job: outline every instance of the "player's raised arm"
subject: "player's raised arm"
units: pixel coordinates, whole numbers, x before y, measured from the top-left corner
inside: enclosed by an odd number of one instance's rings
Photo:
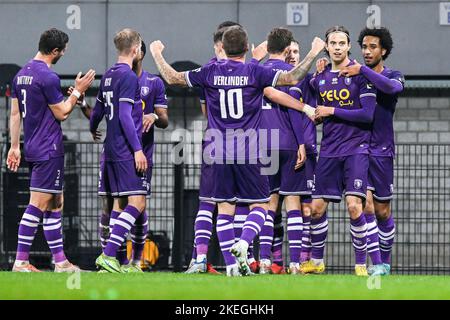
[[[382,74],[375,71],[367,66],[363,66],[355,61],[355,65],[348,66],[341,70],[339,74],[344,76],[349,77],[356,75],[361,74],[369,81],[374,85],[376,89],[384,93],[392,95],[393,94],[398,94],[403,91],[404,85],[404,81],[403,76],[399,75],[398,77],[394,78],[389,78]]]
[[[163,57],[162,52],[164,50],[164,46],[161,41],[157,40],[158,41],[153,41],[150,45],[150,50],[156,65],[161,75],[168,84],[171,85],[188,86],[185,77],[185,72],[178,72],[169,65]]]
[[[315,37],[312,43],[312,48],[303,60],[289,72],[281,74],[278,78],[276,86],[281,86],[294,85],[304,78],[307,74],[314,62],[317,57],[323,50],[325,46],[325,42],[321,39],[317,37]]]
[[[82,113],[85,117],[85,118],[89,120],[91,116],[93,109],[87,102],[85,98],[85,94],[83,93],[77,101],[76,105],[77,104],[79,106]],[[67,91],[68,96],[72,95],[73,90],[76,89],[72,86],[70,86]]]
[[[10,127],[11,146],[8,153],[7,160],[7,167],[14,172],[16,172],[20,164],[21,155],[20,150],[20,141],[21,121],[22,119],[17,98],[13,98],[11,104]]]
[[[267,55],[268,54],[267,49],[267,40],[263,42],[256,47],[252,44],[252,58],[259,61],[263,60]]]
[[[270,100],[274,102],[292,109],[305,113],[308,117],[313,118],[315,110],[314,108],[294,98],[288,94],[276,89],[272,87],[266,87],[264,90],[264,96]]]
[[[80,72],[78,73],[75,82],[75,88],[70,96],[66,100],[61,102],[57,104],[49,105],[50,108],[56,119],[63,121],[67,119],[69,115],[73,110],[75,105],[76,105],[77,101],[81,96],[91,85],[95,78],[95,71],[91,69],[82,77]]]

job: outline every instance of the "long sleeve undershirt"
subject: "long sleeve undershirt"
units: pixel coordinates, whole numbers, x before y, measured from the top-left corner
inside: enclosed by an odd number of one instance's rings
[[[376,104],[376,96],[365,96],[365,97],[360,98],[361,109],[350,110],[341,108],[335,108],[334,116],[343,120],[354,122],[367,123],[371,123],[373,120]]]
[[[387,77],[381,74],[376,72],[370,68],[366,66],[361,66],[360,72],[367,80],[373,84],[376,89],[381,91],[387,94],[396,94],[400,93],[403,89],[403,85],[399,80],[387,78]]]
[[[143,149],[138,137],[132,116],[132,112],[133,104],[127,101],[119,101],[119,121],[122,128],[124,132],[126,138],[135,153],[136,152]]]

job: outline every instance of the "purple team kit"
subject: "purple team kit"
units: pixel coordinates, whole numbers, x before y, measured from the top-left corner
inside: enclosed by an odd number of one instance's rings
[[[315,183],[313,193],[313,198],[323,198],[332,201],[340,201],[343,193],[347,195],[353,195],[365,198],[367,187],[369,161],[368,157],[371,131],[371,120],[360,122],[360,117],[369,117],[374,112],[375,106],[376,91],[363,75],[351,77],[338,77],[338,71],[332,71],[329,65],[324,71],[311,80],[311,84],[318,96],[319,104],[336,108],[334,116],[323,120],[323,135],[318,162],[315,173]],[[365,98],[368,100],[365,106],[361,106],[361,100]],[[357,110],[361,113],[351,112]]]
[[[48,105],[54,105],[62,102],[64,98],[61,92],[60,80],[57,74],[49,68],[45,62],[38,60],[31,60],[21,69],[14,79],[12,90],[12,97],[18,99],[20,112],[22,113],[24,132],[24,149],[25,159],[29,164],[31,180],[30,183],[30,190],[47,193],[62,193],[64,180],[64,153],[61,124],[55,117]]]
[[[278,162],[278,168],[277,173],[269,176],[270,193],[276,192],[282,195],[307,195],[311,192],[307,190],[306,171],[305,166],[295,171],[295,167],[297,158],[297,151],[300,145],[305,143],[304,132],[301,125],[302,121],[302,113],[277,104],[264,99],[262,109],[263,109],[261,127],[270,131],[274,130],[278,131],[278,141],[273,141],[268,138],[268,146],[269,152],[278,151],[279,158],[274,160]],[[269,59],[264,64],[265,67],[284,72],[291,70],[293,66],[281,60],[275,59]],[[277,89],[288,94],[292,92],[288,87],[278,87]],[[268,133],[269,138],[274,136]]]
[[[99,194],[102,195],[108,194],[114,196],[146,195],[148,190],[147,178],[146,174],[138,173],[135,167],[134,152],[142,149],[142,133],[143,127],[142,123],[143,119],[142,104],[140,97],[138,77],[136,75],[127,64],[117,63],[105,73],[102,78],[99,93],[97,97],[97,103],[94,110],[104,110],[98,114],[104,114],[107,121],[107,131],[104,146],[104,171],[100,174],[102,179],[99,184]],[[121,101],[134,104],[131,111],[132,124],[128,121],[120,121],[119,118],[127,115],[119,113],[128,111],[118,107]],[[91,132],[96,130],[101,119],[102,118],[93,116],[91,119]],[[127,180],[122,178],[127,176]]]
[[[231,60],[225,61],[203,67],[186,73],[186,80],[189,86],[199,86],[203,88],[206,97],[209,127],[222,134],[220,141],[213,139],[210,143],[215,152],[212,156],[216,162],[212,164],[214,181],[220,181],[224,182],[214,184],[210,190],[205,191],[205,199],[214,201],[267,202],[269,198],[269,187],[267,178],[260,174],[261,167],[260,163],[253,164],[249,163],[240,164],[239,161],[253,160],[259,157],[259,152],[253,153],[251,151],[254,145],[258,143],[256,134],[251,136],[242,144],[235,143],[235,129],[250,130],[256,132],[260,128],[261,116],[261,106],[263,95],[263,88],[275,85],[280,72],[254,64],[246,64]],[[227,148],[231,144],[233,148]]]

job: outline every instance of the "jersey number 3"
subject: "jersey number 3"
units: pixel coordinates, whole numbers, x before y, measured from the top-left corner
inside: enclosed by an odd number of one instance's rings
[[[229,89],[231,90],[218,89],[220,96],[220,102],[221,118],[226,120],[229,116],[234,119],[240,119],[243,115],[243,106],[242,89]]]

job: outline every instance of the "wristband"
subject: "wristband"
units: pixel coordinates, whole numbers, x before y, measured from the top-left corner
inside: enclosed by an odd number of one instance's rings
[[[77,90],[75,88],[72,92],[72,96],[73,94],[77,99],[77,100],[81,97],[81,93]]]
[[[314,108],[307,104],[304,104],[303,108],[303,112],[309,117],[314,117],[315,113],[315,108]]]

